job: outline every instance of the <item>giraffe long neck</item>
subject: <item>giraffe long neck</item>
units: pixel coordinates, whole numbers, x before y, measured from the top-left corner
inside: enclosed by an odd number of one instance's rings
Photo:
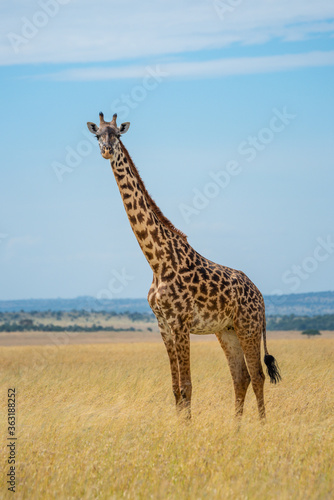
[[[130,224],[140,246],[146,258],[154,273],[158,274],[162,271],[163,267],[169,264],[174,268],[177,257],[175,254],[175,248],[189,246],[183,233],[174,227],[171,223],[162,213],[148,193],[144,184],[131,158],[124,145],[120,141],[115,148],[114,156],[111,160],[111,166],[115,176]]]

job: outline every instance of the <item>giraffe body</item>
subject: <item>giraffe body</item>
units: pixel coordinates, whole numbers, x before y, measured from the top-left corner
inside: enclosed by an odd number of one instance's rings
[[[234,385],[235,395],[236,415],[241,416],[247,389],[251,381],[256,396],[260,416],[265,417],[263,392],[264,378],[260,356],[262,335],[264,340],[265,360],[271,381],[276,383],[281,378],[274,358],[268,354],[266,345],[265,308],[262,294],[244,273],[212,262],[199,254],[189,244],[185,235],[173,226],[162,213],[150,196],[131,158],[119,138],[128,128],[129,124],[116,125],[116,115],[110,123],[105,122],[102,114],[100,114],[100,127],[88,122],[88,127],[98,138],[102,156],[109,159],[116,179],[131,226],[139,244],[153,272],[153,281],[148,294],[148,302],[157,319],[162,338],[166,347],[170,363],[173,391],[178,409],[185,410],[189,418],[192,387],[190,369],[190,333],[202,335],[212,334],[216,335],[226,355]]]

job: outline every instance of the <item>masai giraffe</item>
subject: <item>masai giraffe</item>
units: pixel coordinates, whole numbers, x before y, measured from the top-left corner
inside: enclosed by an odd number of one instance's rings
[[[172,379],[172,385],[177,408],[186,410],[185,414],[190,418],[190,406],[192,389],[190,367],[190,333],[199,334],[215,334],[225,352],[234,384],[236,416],[242,415],[246,392],[251,380],[256,397],[260,417],[265,418],[263,389],[265,377],[262,368],[260,356],[261,339],[263,334],[265,356],[264,359],[271,382],[276,384],[281,377],[274,357],[268,354],[266,343],[265,307],[262,295],[258,289],[243,272],[219,265],[206,259],[194,250],[187,241],[187,237],[164,216],[149,194],[128,152],[119,137],[128,130],[130,124],[126,122],[117,127],[115,113],[111,122],[104,122],[104,115],[100,112],[100,124],[87,123],[89,130],[97,137],[103,159],[109,159],[115,176],[132,229],[145,256],[153,272],[153,281],[148,294],[148,301],[157,319],[161,334],[169,357]]]

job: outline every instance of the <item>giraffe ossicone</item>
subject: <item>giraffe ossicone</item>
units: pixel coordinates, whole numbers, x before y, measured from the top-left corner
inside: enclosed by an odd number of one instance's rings
[[[129,121],[117,126],[115,114],[111,122],[106,122],[101,112],[99,126],[91,122],[87,123],[88,128],[97,137],[103,158],[109,159],[123,202],[130,224],[140,246],[153,272],[153,281],[148,294],[148,302],[157,319],[161,335],[168,353],[172,378],[172,386],[177,408],[184,411],[189,418],[192,388],[190,368],[190,334],[206,335],[215,333],[225,353],[232,377],[235,394],[235,409],[237,417],[242,415],[247,388],[251,382],[256,397],[260,418],[265,416],[263,387],[265,378],[261,361],[261,340],[263,336],[265,356],[264,360],[271,383],[277,383],[281,378],[275,358],[268,354],[266,339],[265,305],[262,295],[258,289],[244,273],[215,263],[205,258],[192,248],[183,232],[178,229],[165,217],[148,192],[128,152],[120,139],[130,126]]]

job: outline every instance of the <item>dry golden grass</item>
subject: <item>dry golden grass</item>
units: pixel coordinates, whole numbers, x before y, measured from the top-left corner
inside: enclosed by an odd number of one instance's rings
[[[262,426],[258,420],[254,395],[251,389],[247,394],[244,418],[239,429],[234,422],[232,385],[226,362],[217,342],[192,343],[193,417],[191,424],[183,423],[175,414],[167,355],[161,343],[87,345],[1,347],[1,413],[6,415],[6,394],[9,386],[17,389],[17,499],[110,499],[114,498],[155,499],[333,499],[333,465],[334,461],[333,420],[334,399],[332,366],[334,346],[334,339],[304,339],[297,340],[271,340],[269,350],[278,359],[284,379],[278,386],[265,385],[267,424]],[[6,463],[1,476],[0,497],[12,498],[5,484]],[[1,446],[6,447],[6,428],[3,418]]]

